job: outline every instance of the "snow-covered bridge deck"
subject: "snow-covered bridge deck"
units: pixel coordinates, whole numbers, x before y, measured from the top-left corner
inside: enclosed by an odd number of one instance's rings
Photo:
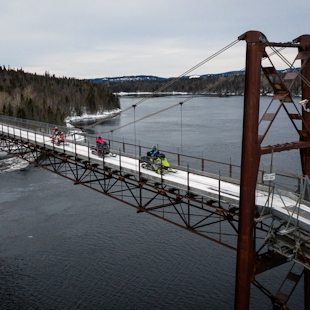
[[[9,137],[22,140],[55,151],[87,161],[93,164],[101,165],[114,170],[121,170],[122,172],[146,179],[155,182],[164,184],[174,188],[189,191],[194,194],[225,203],[238,208],[239,204],[239,199],[240,187],[237,180],[229,178],[219,178],[202,172],[189,171],[185,168],[179,167],[177,173],[168,173],[164,175],[160,175],[155,172],[141,168],[141,164],[140,159],[118,153],[116,157],[107,156],[103,159],[92,153],[88,144],[71,142],[58,146],[52,143],[49,135],[2,124],[0,128],[1,132]],[[309,202],[301,200],[296,194],[289,192],[278,192],[273,194],[271,199],[268,187],[264,186],[258,186],[256,192],[256,206],[265,213],[270,213],[274,216],[288,222],[287,228],[298,228],[306,232],[310,233],[310,206]]]

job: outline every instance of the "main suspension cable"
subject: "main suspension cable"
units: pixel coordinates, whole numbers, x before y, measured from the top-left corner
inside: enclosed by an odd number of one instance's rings
[[[176,78],[170,81],[158,89],[156,90],[146,97],[141,99],[141,100],[134,104],[121,111],[123,112],[128,111],[128,110],[136,107],[148,99],[152,97],[156,94],[160,92],[169,86],[172,85],[191,72],[195,70],[201,66],[219,55],[239,42],[241,40],[235,40],[220,50],[199,63],[182,74]],[[144,119],[155,115],[179,105],[179,103],[178,103],[169,107],[153,113],[147,116],[146,116],[134,121],[134,122],[130,122],[121,126],[116,128],[116,129],[101,133],[103,134],[123,128],[132,124],[135,122],[138,122]],[[103,121],[99,121],[97,122],[84,128],[85,129],[91,128],[92,127],[102,122]],[[193,96],[182,102],[185,102],[190,100],[194,97],[198,95],[197,94]],[[214,87],[214,85],[211,86]]]
[[[199,63],[182,74],[176,78],[170,81],[161,87],[145,98],[142,99],[135,104],[138,105],[145,101],[159,92],[160,92],[169,86],[172,85],[191,72],[195,70],[206,63],[219,55],[239,42],[239,40],[236,40],[234,41],[217,52]]]
[[[214,58],[233,46],[241,40],[235,40],[214,54],[210,56],[196,65],[180,75],[176,78],[171,80],[164,85],[153,92],[147,96],[143,98],[133,105],[128,107],[121,111],[125,112],[137,106],[155,95],[168,87],[172,85],[188,74]],[[88,126],[84,127],[85,130],[93,127],[101,123],[103,121],[101,120],[99,121],[94,123]]]
[[[133,121],[125,124],[116,128],[116,129],[111,130],[101,133],[103,134],[115,131],[125,127],[133,124],[142,120],[146,119],[162,112],[166,111],[179,105],[179,103],[173,105],[156,112],[150,114]]]
[[[295,71],[297,74],[306,85],[310,87],[310,83],[309,80],[306,79],[303,74],[294,67],[293,63],[290,63],[290,61],[284,57],[285,56],[280,53],[280,50],[275,49],[274,47],[269,44],[269,41],[267,41],[267,44],[270,49],[273,50],[273,54],[276,54],[291,70],[292,68],[294,73]]]
[[[145,101],[151,97],[155,94],[179,80],[184,76],[197,68],[208,61],[212,59],[221,53],[237,43],[240,40],[236,40],[219,51],[185,72],[177,78],[169,82],[162,87],[155,91],[147,97],[142,99],[135,104],[123,110],[126,111],[130,109],[135,108],[139,104]],[[224,82],[220,80],[213,84],[208,86],[202,90],[190,96],[181,102],[148,115],[136,120],[123,125],[113,130],[107,131],[102,134],[106,133],[120,129],[124,127],[128,126],[145,119],[173,108],[181,104],[181,105],[206,92],[218,85]],[[270,57],[276,55],[279,57],[291,68],[296,70],[290,62],[279,52],[285,48],[276,49],[272,46],[268,46],[274,51],[267,56]],[[306,83],[310,82],[300,74],[300,76]],[[244,68],[238,71],[240,72],[244,70]]]

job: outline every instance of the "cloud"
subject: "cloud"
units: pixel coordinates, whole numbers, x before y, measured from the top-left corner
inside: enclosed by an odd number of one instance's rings
[[[302,9],[291,1],[284,0],[279,3],[271,1],[236,1],[220,0],[215,2],[200,0],[159,0],[155,1],[143,0],[129,1],[125,0],[103,1],[91,0],[87,2],[79,0],[56,0],[52,2],[44,2],[36,0],[12,0],[3,3],[0,14],[0,24],[3,30],[1,35],[2,47],[0,53],[2,64],[14,67],[21,67],[32,72],[43,73],[47,71],[58,76],[67,76],[80,78],[140,74],[152,74],[166,77],[179,75],[235,40],[243,33],[249,30],[257,30],[263,32],[271,42],[289,41],[309,31],[306,22],[299,22],[307,19],[307,13],[310,6],[307,1],[302,4]],[[206,65],[204,73],[214,73],[241,69],[244,65],[245,43],[241,42],[232,49]],[[197,70],[200,75],[204,71]]]

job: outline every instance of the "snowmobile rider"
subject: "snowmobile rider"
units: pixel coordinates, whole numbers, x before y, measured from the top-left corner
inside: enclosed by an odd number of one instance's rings
[[[60,133],[60,132],[57,126],[54,128],[53,135],[49,138],[51,138],[53,143],[57,140],[57,138]]]
[[[63,132],[59,132],[57,136],[57,145],[60,145],[60,143],[64,143],[65,142],[64,133]]]
[[[152,151],[147,152],[151,155],[148,156],[155,157],[159,155],[159,152],[156,146],[153,146],[151,150]]]
[[[60,135],[60,132],[57,126],[54,128],[53,136],[54,134],[55,138],[59,133]]]
[[[105,141],[101,138],[103,137],[100,136],[96,137],[96,145],[98,149],[101,149],[103,144],[105,144]]]
[[[160,158],[160,153],[156,146],[152,146],[152,149],[146,154],[151,157],[150,161],[153,169],[155,171],[159,174],[165,174],[166,172],[167,171],[163,170],[162,158]]]
[[[96,139],[96,144],[104,144],[105,141],[103,140],[101,136],[98,136]]]

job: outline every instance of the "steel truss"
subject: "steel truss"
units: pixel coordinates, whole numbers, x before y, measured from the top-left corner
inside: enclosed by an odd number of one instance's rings
[[[148,180],[128,174],[121,170],[113,170],[104,165],[104,159],[101,165],[93,164],[86,160],[81,160],[77,156],[73,156],[16,139],[9,138],[2,134],[1,143],[1,148],[27,161],[59,175],[73,181],[75,185],[79,184],[122,202],[137,209],[137,213],[145,212],[179,227],[183,228],[229,248],[235,250],[238,231],[238,209],[226,203],[208,199],[204,197],[191,193],[190,188],[183,190],[171,187],[161,182],[157,182]]]

